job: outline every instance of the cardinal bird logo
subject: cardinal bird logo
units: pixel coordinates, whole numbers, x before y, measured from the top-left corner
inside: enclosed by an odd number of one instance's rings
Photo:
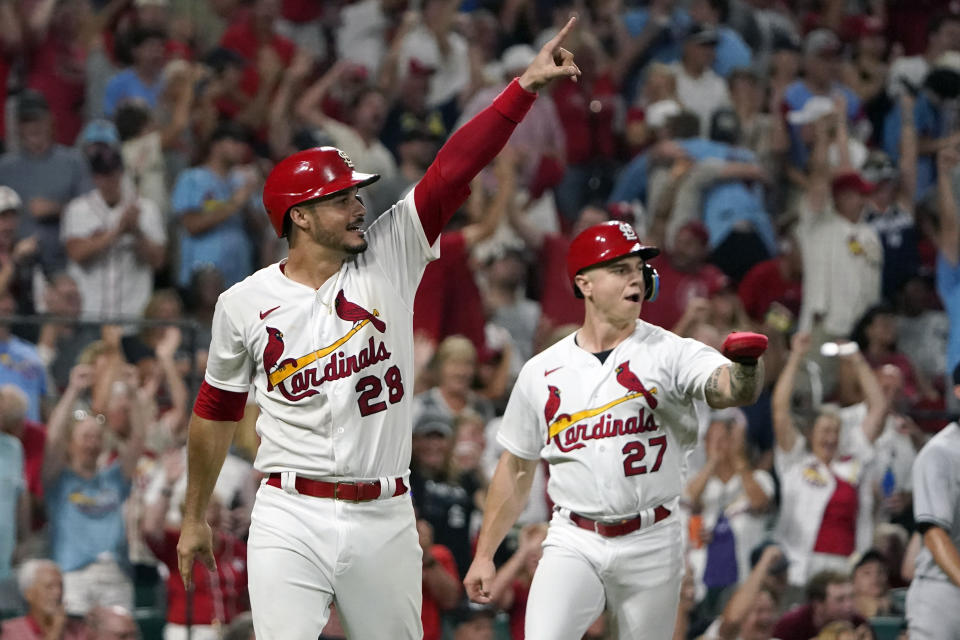
[[[548,387],[548,396],[544,410],[544,415],[548,426],[550,425],[558,410],[561,403],[560,391],[556,386],[550,385]]]
[[[548,395],[544,410],[544,415],[548,429],[547,444],[550,440],[549,434],[551,425],[556,420],[557,422],[565,420],[569,421],[572,417],[566,413],[556,415],[561,403],[561,394],[559,388],[553,385],[548,385]]]
[[[267,376],[267,390],[272,391],[273,385],[270,379],[270,374],[283,354],[284,348],[283,336],[282,332],[275,328],[271,327],[267,327],[268,338],[263,354],[263,364],[264,370]]]
[[[385,330],[385,323],[374,314],[355,303],[346,299],[342,289],[338,293],[335,300],[335,310],[339,318],[356,323],[367,319],[382,334]]]
[[[616,367],[616,378],[617,382],[631,392],[640,393],[644,398],[651,409],[657,408],[657,401],[653,394],[648,391],[637,377],[629,368],[629,360]]]

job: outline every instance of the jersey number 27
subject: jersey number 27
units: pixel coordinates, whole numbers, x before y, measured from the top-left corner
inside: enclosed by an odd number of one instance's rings
[[[646,454],[646,447],[641,441],[634,441],[627,443],[623,448],[621,452],[627,456],[624,460],[623,464],[625,476],[639,475],[648,473],[647,465],[642,464]],[[667,438],[664,434],[648,439],[647,446],[653,445],[658,447],[655,461],[653,465],[649,470],[650,473],[658,471],[662,463],[667,444]]]

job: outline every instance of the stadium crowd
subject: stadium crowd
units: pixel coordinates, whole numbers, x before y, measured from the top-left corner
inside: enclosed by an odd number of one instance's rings
[[[185,591],[177,573],[176,542],[185,487],[186,425],[203,371],[216,297],[257,269],[285,257],[259,200],[264,178],[274,164],[296,150],[333,144],[380,181],[365,190],[368,225],[417,183],[446,137],[507,85],[574,11],[581,19],[570,43],[583,77],[559,82],[537,100],[506,148],[479,178],[422,282],[415,306],[417,389],[411,484],[424,556],[423,615],[425,639],[522,638],[526,598],[552,507],[541,472],[520,522],[500,551],[492,607],[470,606],[462,594],[486,487],[501,452],[495,435],[515,377],[525,360],[570,332],[584,312],[565,275],[566,247],[579,230],[608,219],[626,220],[664,253],[652,262],[662,278],[659,300],[644,303],[641,319],[718,348],[730,330],[760,331],[769,337],[764,394],[746,410],[701,411],[701,444],[690,458],[683,508],[688,521],[687,570],[675,638],[888,638],[906,628],[904,596],[923,543],[913,518],[913,465],[926,442],[960,412],[960,126],[960,3],[930,0],[0,0],[0,440],[0,609],[3,640],[96,638],[251,639],[244,544],[257,485],[255,405],[250,404],[207,513],[216,537],[217,571],[196,565],[193,592]],[[584,638],[616,637],[602,616]],[[343,638],[334,616],[322,638]]]

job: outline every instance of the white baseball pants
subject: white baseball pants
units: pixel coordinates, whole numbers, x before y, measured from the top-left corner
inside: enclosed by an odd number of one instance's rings
[[[576,526],[565,516],[555,512],[543,545],[544,551],[533,580],[526,611],[525,636],[531,640],[579,640],[607,605],[621,640],[669,640],[673,634],[684,568],[682,556],[681,527],[676,517],[620,537],[606,538]]]
[[[331,600],[335,600],[343,627],[349,637],[367,640],[418,640],[422,637],[421,610],[422,553],[419,544],[410,495],[359,503],[304,496],[261,484],[253,510],[248,547],[249,594],[257,640],[316,640],[327,622]]]

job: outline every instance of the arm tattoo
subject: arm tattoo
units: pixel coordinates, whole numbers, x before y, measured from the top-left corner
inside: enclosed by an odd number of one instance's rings
[[[718,368],[711,375],[705,385],[704,391],[706,400],[711,407],[719,408],[752,404],[758,395],[764,378],[762,359],[756,366],[747,366],[737,363]],[[721,388],[720,380],[722,373],[725,369],[729,371],[729,393],[724,392]]]
[[[709,404],[712,406],[720,400],[719,385],[719,381],[722,370],[721,366],[713,371],[706,383],[705,388],[705,396]]]
[[[737,363],[732,364],[730,370],[730,388],[731,396],[737,406],[753,403],[759,394],[760,386],[764,378],[763,364],[762,359],[754,366],[747,366]]]

